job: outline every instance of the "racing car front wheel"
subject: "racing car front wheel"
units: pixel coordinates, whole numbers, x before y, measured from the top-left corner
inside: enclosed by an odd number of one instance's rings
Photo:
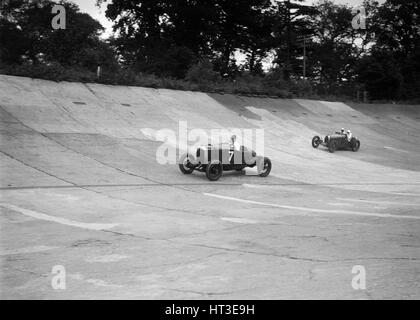
[[[360,146],[360,141],[355,139],[353,139],[351,144],[351,148],[353,152],[357,152],[359,150]]]
[[[215,161],[208,165],[206,169],[206,177],[211,181],[217,181],[221,176],[223,172],[223,166],[221,162],[217,161]]]
[[[328,149],[330,153],[334,153],[336,151],[337,147],[337,142],[335,141],[331,141],[329,145]]]
[[[321,140],[319,136],[314,136],[312,140],[312,144],[313,148],[318,148],[319,144],[320,146]]]
[[[194,159],[192,155],[188,154],[184,154],[180,159],[179,166],[180,171],[185,174],[191,174],[194,170],[194,168],[191,162],[191,160],[193,160]]]
[[[264,160],[264,166],[260,174],[258,175],[261,177],[267,177],[269,174],[271,170],[272,165],[271,164],[271,160],[269,158],[265,157]]]

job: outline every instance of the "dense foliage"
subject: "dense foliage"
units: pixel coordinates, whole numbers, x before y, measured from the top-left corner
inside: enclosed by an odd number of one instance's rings
[[[141,85],[182,89],[287,96],[339,96],[355,97],[357,91],[367,90],[372,100],[420,100],[420,2],[416,0],[386,0],[383,4],[370,0],[364,2],[367,16],[366,29],[355,30],[351,25],[356,13],[353,8],[326,0],[308,6],[299,1],[241,0],[114,0],[107,5],[106,16],[113,21],[114,35],[105,41],[101,36],[103,29],[99,22],[79,11],[77,6],[68,1],[61,2],[66,8],[68,29],[54,31],[51,26],[53,0],[3,0],[0,5],[0,72],[21,75],[37,76],[56,80],[95,81],[106,83]],[[100,78],[95,78],[98,65],[103,69]],[[97,0],[98,5],[105,1]]]

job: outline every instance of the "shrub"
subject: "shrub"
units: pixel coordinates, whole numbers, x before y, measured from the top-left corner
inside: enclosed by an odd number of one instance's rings
[[[71,69],[65,68],[57,63],[47,65],[43,64],[31,65],[29,64],[0,66],[0,72],[6,74],[20,76],[24,76],[34,78],[39,78],[48,80],[59,81],[70,81],[91,82],[95,82],[95,74],[89,71],[82,69],[75,68]]]
[[[202,84],[206,84],[213,82],[217,82],[221,80],[220,74],[216,71],[214,71],[213,66],[213,65],[209,60],[205,60],[203,61],[198,63],[194,65],[189,69],[185,78],[188,81],[193,83]]]

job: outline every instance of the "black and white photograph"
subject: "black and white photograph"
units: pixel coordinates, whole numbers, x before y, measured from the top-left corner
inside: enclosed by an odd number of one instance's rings
[[[218,318],[227,314],[235,319],[251,319],[261,312],[257,301],[302,300],[420,300],[420,1],[411,0],[0,0],[0,300],[143,300],[164,302],[152,319]]]

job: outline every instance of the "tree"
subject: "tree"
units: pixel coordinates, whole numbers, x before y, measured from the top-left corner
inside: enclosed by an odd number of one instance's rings
[[[273,47],[272,28],[273,9],[272,2],[268,0],[219,0],[215,2],[217,11],[216,32],[216,36],[212,42],[212,48],[217,58],[216,65],[221,74],[227,74],[231,76],[238,72],[234,53],[241,49],[247,56],[248,67],[251,72],[256,71],[258,65],[271,48]]]
[[[307,19],[307,24],[313,33],[311,51],[311,55],[308,64],[308,68],[312,74],[314,80],[319,83],[329,86],[339,86],[354,80],[354,70],[357,60],[366,51],[365,43],[369,42],[369,33],[363,30],[355,30],[352,26],[353,13],[352,8],[346,5],[337,5],[330,1],[324,1],[315,5],[317,13],[309,19]]]
[[[116,0],[108,4],[106,14],[108,18],[114,21],[114,29],[119,36],[114,41],[123,62],[139,71],[143,71],[160,75],[170,75],[178,78],[183,76],[190,66],[198,62],[198,57],[210,59],[220,73],[232,76],[239,71],[234,55],[238,50],[242,50],[249,55],[248,65],[250,69],[254,69],[270,48],[270,36],[271,30],[268,11],[272,5],[270,0],[205,0],[201,1],[193,0],[159,0],[155,1],[147,0],[135,1]],[[189,51],[187,55],[183,56],[173,53]],[[172,74],[171,69],[177,70]]]
[[[25,38],[23,33],[14,23],[10,22],[6,19],[0,18],[0,61],[8,63],[16,64],[20,63],[22,59],[21,59],[26,50]]]
[[[55,4],[52,0],[40,0],[36,1],[26,0],[12,0],[1,2],[0,9],[3,13],[0,19],[0,43],[2,48],[0,58],[3,62],[16,63],[28,62],[32,64],[41,64],[58,63],[64,66],[70,66],[79,65],[96,71],[97,64],[116,65],[115,55],[111,47],[99,38],[103,28],[100,23],[87,14],[81,13],[76,5],[65,1],[59,2],[66,8],[66,30],[55,30],[51,28],[52,8]]]
[[[122,63],[138,71],[152,73],[162,76],[170,76],[179,78],[185,76],[188,69],[195,61],[197,54],[206,52],[206,36],[209,32],[203,32],[206,28],[206,22],[201,23],[200,16],[193,14],[195,10],[203,14],[210,14],[205,5],[200,6],[198,2],[185,0],[177,1],[160,1],[144,0],[135,2],[122,0],[116,0],[107,6],[106,16],[114,22],[113,30],[118,32],[118,36],[113,42],[119,53]],[[200,34],[205,35],[200,38]]]
[[[275,39],[275,54],[274,65],[278,70],[274,73],[281,74],[286,81],[292,78],[297,78],[302,76],[302,72],[301,68],[302,62],[302,48],[303,38],[308,40],[313,32],[309,23],[307,23],[311,16],[316,13],[315,9],[311,6],[301,4],[296,2],[301,2],[304,0],[297,0],[294,2],[287,0],[282,2],[278,1],[273,12],[273,16],[272,20],[273,26],[273,32]]]
[[[376,98],[399,99],[411,99],[420,97],[420,3],[415,0],[388,0],[382,5],[377,7],[374,16],[371,20],[371,28],[375,35],[375,41],[369,56],[361,59],[359,71],[359,81],[363,83],[369,91],[372,96]]]
[[[378,51],[374,51],[368,55],[363,57],[358,63],[356,69],[356,73],[358,76],[358,81],[364,85],[364,87],[369,93],[370,98],[374,100],[389,99],[394,99],[401,95],[403,77],[398,67],[398,63],[390,52]]]

